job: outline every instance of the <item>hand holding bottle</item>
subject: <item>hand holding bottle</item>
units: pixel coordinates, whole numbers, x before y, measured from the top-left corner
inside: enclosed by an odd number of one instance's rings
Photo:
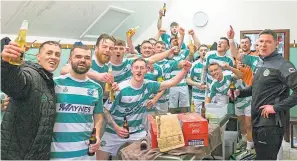
[[[115,130],[117,134],[119,137],[124,138],[129,135],[129,132],[124,128],[117,125],[116,124]]]
[[[1,57],[3,61],[8,62],[10,61],[8,60],[15,59],[16,59],[20,57],[22,53],[22,50],[18,44],[14,42],[9,42],[9,45],[5,45],[1,54]]]

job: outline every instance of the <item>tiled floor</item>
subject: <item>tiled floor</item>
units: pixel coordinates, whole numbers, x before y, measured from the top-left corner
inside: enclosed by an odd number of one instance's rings
[[[289,141],[289,143],[284,141],[283,140],[282,146],[283,144],[283,160],[297,160],[297,148],[291,148],[291,145]]]

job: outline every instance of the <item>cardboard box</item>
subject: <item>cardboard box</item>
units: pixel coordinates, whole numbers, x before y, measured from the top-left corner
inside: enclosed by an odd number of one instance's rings
[[[208,122],[206,119],[202,118],[200,114],[196,113],[182,113],[177,115],[179,119],[181,124],[184,137],[185,143],[186,146],[191,145],[197,145],[204,146],[208,146]]]

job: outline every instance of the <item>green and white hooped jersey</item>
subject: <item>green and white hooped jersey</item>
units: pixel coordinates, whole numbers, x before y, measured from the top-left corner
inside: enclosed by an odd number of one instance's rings
[[[210,86],[213,80],[213,79],[209,72],[208,73],[208,68],[210,64],[215,63],[219,63],[217,64],[221,65],[225,63],[230,64],[228,65],[234,67],[233,60],[230,56],[226,54],[223,56],[218,55],[217,51],[211,51],[206,54],[205,62],[207,73],[207,82],[208,86]],[[227,74],[232,74],[232,72],[228,70],[226,70],[225,69],[224,74],[229,75]],[[209,90],[205,91],[208,93],[207,95],[209,95],[210,91]]]
[[[237,98],[236,103],[235,101],[236,108],[241,109],[243,109],[251,105],[251,97],[246,97],[244,98]],[[238,79],[240,80],[235,80],[235,85],[236,89],[237,89],[241,90],[247,88],[246,84],[244,83],[242,79]]]
[[[104,73],[108,72],[108,66],[106,64],[102,65],[100,65],[96,58],[96,55],[93,55],[92,58],[92,64],[90,70],[90,71],[94,71],[100,73]],[[100,84],[103,89],[104,89],[105,82],[104,84],[104,82],[96,81],[96,82]]]
[[[180,60],[185,60],[189,54],[189,50],[182,50],[178,55],[173,57],[173,59],[177,61],[178,62],[182,61]],[[172,78],[178,74],[182,69],[175,69],[177,70],[173,70],[171,73],[171,78]],[[176,86],[187,86],[186,80],[185,78]]]
[[[155,81],[161,80],[162,79],[163,81],[163,71],[161,67],[155,63],[154,65],[153,63],[153,65],[154,70],[153,71],[149,71],[146,73],[144,78],[148,80]]]
[[[156,64],[153,64],[154,71],[153,69],[153,71],[149,71],[146,73],[144,78],[148,80],[154,81],[161,82],[164,80],[163,76],[163,72],[160,66],[155,63]],[[156,110],[154,106],[153,108],[149,109],[146,110],[149,112],[154,112]],[[158,93],[155,93],[151,95],[150,99],[151,99]]]
[[[114,77],[114,81],[118,83],[119,83],[126,80],[131,78],[132,74],[131,72],[132,64],[134,60],[135,59],[124,59],[122,64],[120,65],[115,65],[110,62],[112,66],[112,74]]]
[[[161,67],[163,71],[163,74],[164,80],[168,80],[171,79],[171,72],[175,70],[178,70],[178,62],[176,60],[172,60],[164,59],[158,62],[158,63]],[[167,89],[162,96],[158,101],[158,103],[166,103],[168,101],[169,89]]]
[[[201,79],[202,79],[201,77],[203,73],[202,71],[205,66],[202,61],[201,63],[199,59],[197,61],[193,63],[192,67],[189,72],[187,77],[191,79],[192,81],[196,82],[201,83]],[[193,99],[198,100],[199,100],[203,101],[205,98],[205,90],[201,90],[195,86],[192,86],[192,95]],[[206,77],[205,76],[203,82],[207,81],[206,80]]]
[[[102,99],[103,97],[103,91],[100,85],[94,81],[88,78],[84,80],[79,80],[72,78],[70,74],[66,74],[58,77],[54,79],[55,83],[56,103],[56,119],[53,131],[53,135],[51,147],[51,159],[69,159],[71,158],[80,159],[80,157],[86,156],[88,151],[88,146],[86,143],[91,135],[92,129],[94,126],[93,114],[103,113]]]
[[[212,101],[212,102],[216,103],[227,104],[228,102],[228,91],[230,87],[231,81],[234,77],[233,74],[231,75],[224,75],[222,80],[221,81],[215,80],[214,79],[210,87],[210,97]],[[216,100],[213,100],[214,96],[215,97]]]
[[[160,88],[160,83],[159,83],[155,81],[144,80],[143,85],[139,88],[138,89],[131,86],[130,81],[131,80],[127,80],[120,83],[119,82],[119,86],[120,90],[116,93],[115,101],[110,105],[110,109],[109,110],[108,105],[105,105],[110,112],[115,122],[121,127],[123,126],[124,115],[127,118],[129,126],[129,132],[131,133],[135,133],[140,132],[144,130],[143,121],[146,111],[146,104],[152,94],[158,92]],[[107,124],[106,127],[106,132],[116,134],[116,133],[112,127]],[[106,102],[107,104],[111,102]]]

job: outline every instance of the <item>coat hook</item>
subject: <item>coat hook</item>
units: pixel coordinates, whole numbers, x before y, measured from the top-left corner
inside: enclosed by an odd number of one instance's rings
[[[34,43],[38,40],[34,40],[31,45],[32,49],[34,47]]]

